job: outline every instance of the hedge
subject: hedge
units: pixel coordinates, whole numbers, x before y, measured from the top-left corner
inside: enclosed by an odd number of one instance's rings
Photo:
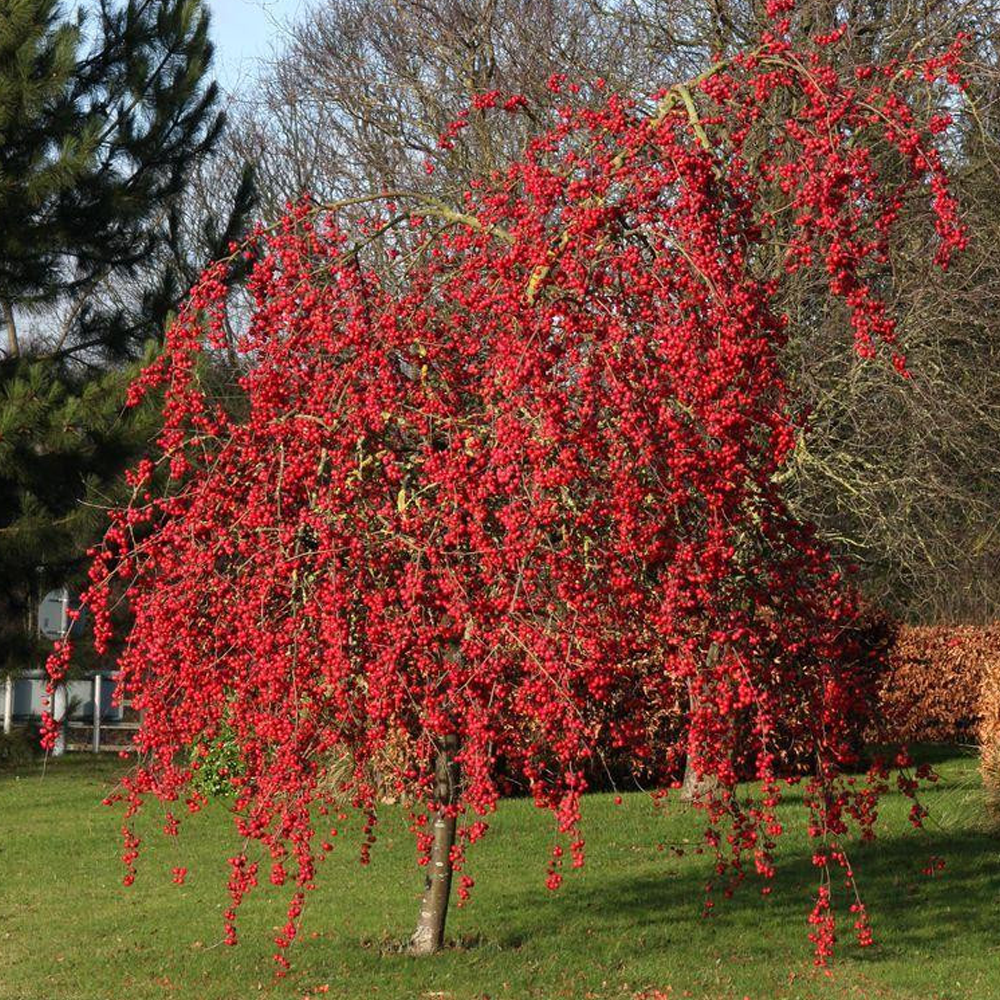
[[[890,740],[904,742],[944,742],[978,744],[982,747],[984,776],[1000,788],[1000,623],[987,626],[901,626],[890,645],[889,668],[881,684],[880,701],[885,731]]]

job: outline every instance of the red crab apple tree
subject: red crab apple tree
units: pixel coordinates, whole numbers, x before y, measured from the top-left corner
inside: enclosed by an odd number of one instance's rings
[[[99,647],[108,647],[113,600],[129,608],[119,687],[144,714],[134,743],[141,763],[124,783],[127,882],[139,848],[130,819],[148,797],[200,807],[190,782],[202,749],[224,734],[235,744],[233,821],[249,846],[232,857],[225,940],[235,942],[236,907],[260,878],[292,885],[287,924],[276,939],[282,966],[331,834],[332,810],[347,803],[363,815],[362,861],[368,857],[385,788],[408,802],[419,859],[430,871],[412,950],[440,948],[451,879],[507,789],[517,783],[553,815],[559,840],[548,861],[548,886],[585,861],[579,802],[603,754],[627,761],[664,795],[688,762],[698,778],[716,881],[727,892],[750,870],[771,877],[781,791],[791,756],[811,761],[803,797],[822,881],[809,925],[820,963],[833,943],[832,885],[844,880],[859,941],[871,938],[842,843],[852,823],[870,837],[887,770],[849,777],[873,699],[874,668],[858,648],[856,603],[811,529],[792,518],[776,483],[801,430],[777,363],[789,329],[772,304],[783,273],[766,265],[779,252],[784,271],[815,267],[845,306],[859,356],[890,355],[905,376],[888,313],[875,291],[904,198],[927,196],[939,263],[965,241],[935,143],[948,118],[919,119],[905,99],[908,88],[956,83],[961,47],[914,65],[871,66],[844,80],[834,68],[838,31],[795,50],[787,39],[787,3],[771,2],[775,22],[756,47],[642,103],[601,96],[599,84],[578,96],[553,79],[553,124],[505,171],[471,189],[459,207],[395,191],[371,198],[363,220],[347,225],[339,206],[301,205],[206,271],[131,398],[162,392],[164,428],[155,451],[130,474],[135,499],[113,514],[85,595]],[[237,405],[222,406],[202,383],[205,361],[229,336],[227,272],[237,255],[251,256],[251,316],[238,345],[244,368]],[[519,96],[488,93],[452,125],[451,136],[474,116],[524,112]],[[65,673],[72,650],[61,643],[48,666],[54,684]],[[876,164],[893,165],[891,185]]]

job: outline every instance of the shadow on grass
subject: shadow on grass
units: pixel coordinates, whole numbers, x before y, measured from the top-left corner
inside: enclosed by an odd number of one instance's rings
[[[498,943],[503,947],[517,947],[522,941],[564,935],[567,910],[606,940],[633,940],[643,948],[653,948],[686,938],[723,943],[730,949],[762,947],[785,954],[798,937],[805,941],[806,921],[820,877],[807,852],[785,850],[768,897],[760,896],[761,881],[750,876],[728,900],[718,891],[712,917],[702,920],[700,906],[711,862],[705,856],[679,873],[610,874],[600,887],[566,884],[565,908],[558,913],[546,902],[536,908],[512,907],[514,918]],[[945,834],[921,834],[887,837],[854,848],[850,857],[878,939],[894,954],[920,952],[947,938],[959,942],[965,954],[1000,948],[1000,841],[987,832],[964,831]],[[834,872],[834,903],[842,940],[848,939],[853,918],[848,910],[852,896]],[[945,858],[945,869],[929,876],[922,872],[934,855]],[[885,955],[883,948],[861,953],[875,962]]]

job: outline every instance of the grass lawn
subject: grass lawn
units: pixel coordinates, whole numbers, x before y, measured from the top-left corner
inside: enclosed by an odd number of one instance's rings
[[[293,971],[283,982],[272,979],[272,929],[284,921],[285,891],[264,885],[243,904],[238,948],[219,946],[227,856],[239,847],[224,811],[216,806],[188,822],[175,842],[158,834],[154,808],[140,826],[145,848],[135,886],[122,888],[118,863],[118,812],[98,804],[120,764],[77,755],[50,764],[44,778],[37,766],[0,774],[0,997],[4,1000],[241,1000],[248,997],[470,1000],[474,998],[628,1000],[658,989],[667,998],[930,1000],[1000,1000],[1000,835],[990,830],[973,757],[939,753],[942,782],[926,797],[933,814],[926,833],[908,829],[905,801],[894,797],[884,808],[883,840],[855,849],[854,859],[876,931],[877,946],[864,950],[843,939],[830,977],[813,969],[805,922],[816,880],[800,830],[802,808],[788,802],[778,884],[766,899],[750,884],[703,919],[700,905],[709,859],[693,855],[677,858],[656,845],[698,837],[698,818],[679,808],[666,816],[654,814],[645,795],[587,797],[584,813],[589,862],[554,894],[543,887],[551,821],[523,800],[503,804],[486,839],[472,850],[469,871],[478,881],[470,905],[452,911],[448,932],[457,945],[429,960],[390,953],[385,944],[405,937],[414,923],[421,885],[410,839],[396,810],[387,809],[371,867],[356,864],[356,840],[342,834],[321,871],[320,888],[309,897],[301,938],[292,951]],[[920,874],[931,854],[946,857],[946,869],[934,878]],[[170,868],[186,864],[190,872],[184,887],[171,884]]]

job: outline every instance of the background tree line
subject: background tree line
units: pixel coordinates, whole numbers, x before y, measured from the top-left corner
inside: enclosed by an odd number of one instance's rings
[[[22,665],[35,655],[31,609],[42,591],[72,577],[118,489],[121,470],[156,429],[148,411],[123,412],[122,395],[135,365],[155,349],[173,308],[204,263],[217,256],[254,213],[267,221],[304,191],[324,200],[393,189],[458,205],[466,185],[497,169],[544,123],[531,115],[508,116],[501,129],[475,112],[447,149],[437,139],[475,95],[494,90],[525,94],[533,107],[552,107],[551,87],[583,81],[638,96],[690,75],[709,56],[734,50],[756,35],[765,16],[759,0],[317,0],[291,25],[275,57],[231,98],[228,123],[213,76],[210,20],[198,0],[94,0],[71,14],[53,0],[4,0],[0,5],[0,562],[0,664]],[[816,0],[799,5],[794,29],[804,36],[850,22],[839,56],[855,65],[948,46],[958,31],[968,32],[969,101],[960,109],[963,141],[951,151],[954,183],[974,240],[945,278],[935,271],[919,208],[911,204],[886,273],[912,378],[904,381],[887,363],[858,361],[844,348],[847,320],[806,278],[785,284],[793,335],[785,360],[811,429],[783,476],[793,504],[859,572],[870,600],[911,621],[994,621],[1000,613],[1000,285],[996,248],[1000,243],[999,0]],[[759,268],[780,267],[780,247]]]

